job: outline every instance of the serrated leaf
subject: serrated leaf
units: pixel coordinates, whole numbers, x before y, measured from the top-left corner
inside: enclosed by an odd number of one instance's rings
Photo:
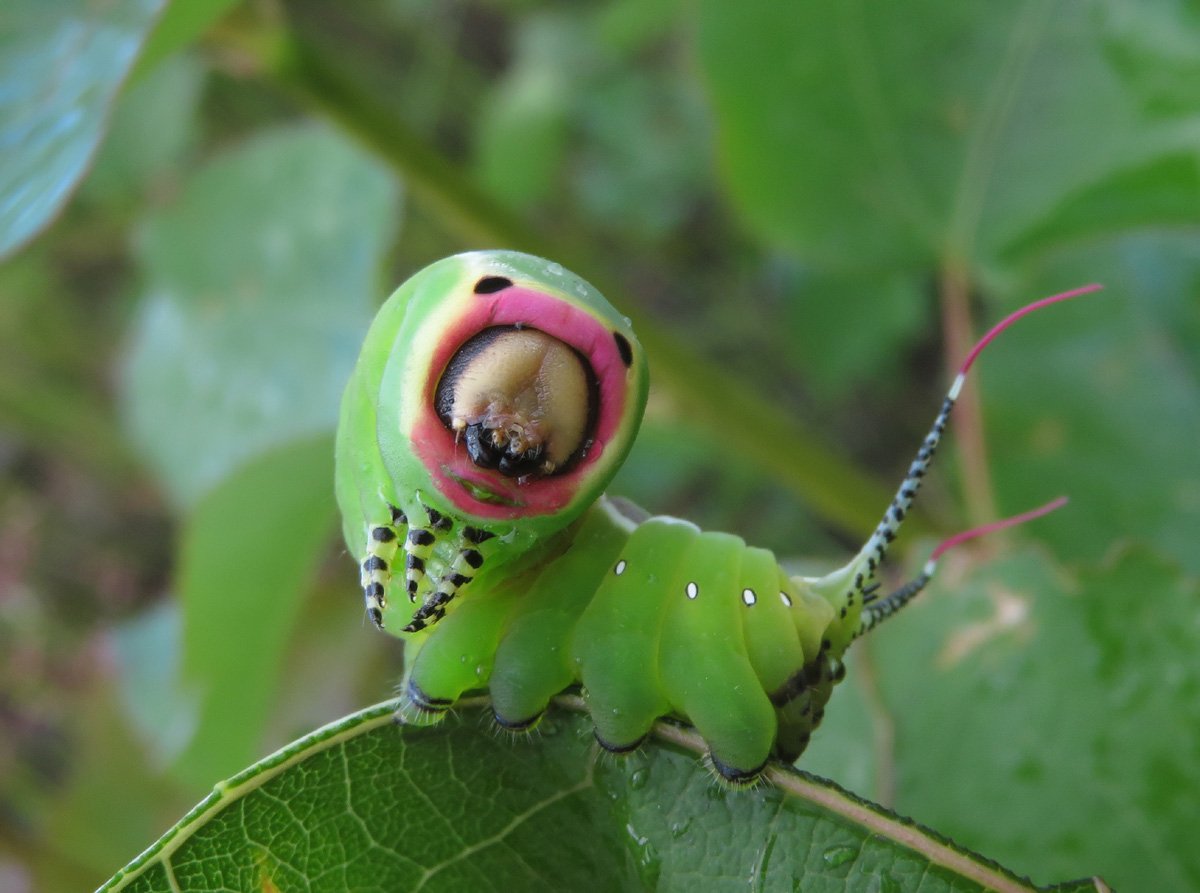
[[[945,592],[954,572],[946,568],[940,589],[873,636],[885,699],[896,717],[897,807],[972,847],[979,848],[1037,879],[1098,871],[1119,890],[1186,891],[1200,886],[1200,857],[1188,842],[1200,793],[1200,673],[1194,657],[1200,647],[1200,586],[1147,549],[1130,549],[1082,575],[1078,587],[1048,559],[1033,552],[1016,553],[993,562]]]
[[[539,736],[510,742],[493,735],[468,708],[435,728],[395,727],[390,704],[381,704],[317,731],[223,784],[162,839],[101,889],[112,891],[251,889],[506,890],[730,890],[843,891],[848,889],[978,891],[982,885],[1005,891],[1034,889],[1007,872],[821,780],[779,767],[775,786],[733,793],[717,787],[692,754],[656,745],[626,760],[598,759],[587,717],[554,711]],[[687,742],[690,732],[665,730]]]
[[[0,152],[4,160],[0,167],[0,258],[17,249],[48,224],[76,187],[101,139],[110,108],[165,0],[114,0],[101,4],[72,0],[8,0],[0,12]]]
[[[1184,82],[1197,65],[1194,52],[1200,24],[1171,2],[1135,3],[1119,0],[1099,4],[946,2],[848,4],[832,0],[796,5],[764,0],[735,4],[713,0],[702,4],[700,47],[720,124],[720,146],[730,191],[755,230],[806,258],[842,270],[892,266],[928,268],[945,259],[972,270],[994,263],[1000,250],[1043,223],[1067,198],[1193,144],[1188,134],[1200,103],[1196,91],[1171,90],[1171,103],[1152,99],[1164,84]],[[1115,194],[1094,229],[1118,229],[1132,218],[1123,202],[1142,203],[1134,193]],[[1145,20],[1174,29],[1171,55],[1157,54],[1144,25],[1130,31],[1129,22]],[[1194,183],[1184,182],[1193,204],[1200,200]]]
[[[376,273],[392,232],[397,196],[396,183],[380,166],[338,136],[316,127],[271,131],[209,163],[191,178],[177,204],[148,221],[138,248],[148,284],[124,372],[124,402],[133,437],[177,505],[187,506],[245,460],[284,443],[333,429],[342,388],[349,375],[378,296]]]

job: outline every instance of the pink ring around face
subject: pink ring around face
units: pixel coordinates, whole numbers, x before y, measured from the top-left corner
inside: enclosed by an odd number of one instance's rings
[[[434,353],[411,437],[414,449],[442,495],[461,510],[481,517],[503,519],[550,514],[559,511],[574,498],[588,470],[602,454],[618,427],[625,410],[628,368],[622,360],[612,331],[584,311],[559,298],[516,285],[493,294],[474,295],[474,303],[450,329]],[[463,446],[445,426],[434,409],[436,389],[440,375],[464,343],[486,328],[520,324],[546,333],[577,349],[590,363],[599,387],[599,410],[593,442],[584,457],[565,473],[520,484],[516,479],[474,465]],[[480,500],[469,489],[475,487],[494,495],[495,501]]]

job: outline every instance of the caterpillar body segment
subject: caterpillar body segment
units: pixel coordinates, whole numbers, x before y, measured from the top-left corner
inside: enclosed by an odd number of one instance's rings
[[[684,554],[678,590],[666,592],[667,616],[661,636],[658,661],[661,682],[675,712],[688,718],[709,744],[714,767],[723,775],[739,781],[757,775],[772,752],[777,731],[776,713],[751,663],[746,644],[744,615],[758,607],[740,597],[749,588],[743,577],[744,541],[729,534],[705,532],[697,535]]]
[[[1094,285],[1035,302],[994,326],[968,354],[906,475],[871,537],[845,566],[823,577],[788,576],[769,552],[674,518],[650,515],[601,495],[632,444],[648,392],[647,361],[628,321],[589,285],[551,262],[512,252],[477,252],[442,260],[412,277],[389,298],[372,325],[344,397],[337,441],[337,496],[371,622],[407,641],[400,716],[408,722],[435,723],[467,692],[489,691],[498,725],[517,732],[535,727],[554,695],[575,685],[583,689],[600,744],[615,753],[635,749],[661,717],[691,722],[709,745],[712,768],[729,784],[751,784],[771,757],[792,761],[804,751],[843,672],[848,644],[910,601],[930,580],[941,552],[966,538],[1044,514],[1059,503],[946,540],[915,580],[880,598],[878,570],[928,471],[969,368],[996,334],[1034,309],[1095,289]]]
[[[611,567],[592,585],[594,591],[573,633],[570,652],[587,697],[599,741],[604,747],[621,753],[636,747],[648,732],[655,719],[671,712],[671,702],[658,679],[657,653],[669,605],[662,585],[678,579],[680,559],[689,542],[700,531],[694,525],[674,519],[652,518],[635,528]],[[683,583],[677,582],[682,597]]]
[[[807,666],[819,651],[821,635],[834,614],[832,608],[822,600],[812,598],[811,594],[797,586],[780,568],[774,555],[766,549],[747,547],[742,552],[740,581],[743,587],[738,597],[747,610],[741,613],[740,622],[750,664],[766,692],[773,695],[783,689],[799,667]],[[796,618],[804,618],[804,623],[797,625]],[[797,612],[797,603],[804,603]]]
[[[494,713],[502,726],[531,725],[544,712],[553,696],[579,681],[578,663],[570,646],[579,620],[595,593],[594,583],[615,566],[635,526],[602,497],[581,519],[570,549],[540,569],[536,580],[521,584],[525,591],[520,611],[512,616],[497,649],[495,665],[489,684]]]
[[[472,595],[438,624],[411,660],[401,694],[411,702],[404,715],[431,722],[440,713],[429,704],[452,704],[471,690],[489,689],[498,723],[508,729],[532,728],[554,695],[575,684],[582,684],[601,744],[618,754],[638,747],[658,718],[670,715],[686,716],[710,744],[714,766],[732,780],[750,779],[773,754],[781,724],[806,736],[817,725],[813,710],[793,709],[793,703],[824,704],[829,692],[810,691],[809,678],[832,688],[821,641],[834,610],[784,573],[771,554],[728,534],[707,533],[680,519],[654,516],[636,527],[603,497],[580,520],[567,549],[529,570]],[[811,659],[805,658],[804,641],[809,643]]]

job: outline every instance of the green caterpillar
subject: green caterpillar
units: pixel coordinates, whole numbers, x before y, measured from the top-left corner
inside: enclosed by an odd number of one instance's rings
[[[821,578],[790,576],[770,553],[729,534],[706,532],[679,518],[653,517],[601,494],[631,447],[646,402],[647,359],[629,323],[592,286],[553,263],[529,255],[498,251],[463,254],[435,263],[405,282],[382,307],[368,334],[343,400],[338,436],[336,485],[346,541],[359,563],[368,616],[378,628],[399,629],[407,645],[401,716],[409,722],[436,722],[466,692],[487,689],[498,725],[516,731],[533,728],[555,694],[581,684],[601,746],[616,753],[636,749],[659,717],[687,719],[707,742],[715,772],[733,785],[754,782],[769,758],[797,759],[820,721],[833,687],[844,675],[842,658],[850,642],[907,603],[928,582],[940,552],[977,530],[943,543],[917,578],[882,598],[874,576],[926,473],[970,364],[994,335],[1024,313],[1095,287],[1058,295],[1018,311],[991,331],[968,356],[892,503],[872,536],[847,565]],[[986,529],[1040,515],[1057,503]]]

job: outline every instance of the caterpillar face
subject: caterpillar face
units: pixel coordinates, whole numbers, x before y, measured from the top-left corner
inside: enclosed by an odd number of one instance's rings
[[[423,493],[426,505],[481,525],[521,519],[539,537],[565,526],[602,491],[631,446],[644,405],[647,382],[645,359],[628,323],[589,285],[553,264],[510,252],[458,256],[418,274],[396,294],[408,308],[395,340],[412,345],[393,353],[382,373],[378,432],[392,481]],[[417,467],[404,455],[410,447]]]
[[[381,622],[399,551],[403,550],[405,590],[413,603],[437,603],[417,620],[434,619],[487,558],[489,566],[510,562],[569,525],[601,493],[631,447],[645,403],[648,381],[645,357],[628,321],[587,283],[553,263],[515,252],[479,252],[447,258],[414,275],[387,300],[372,326],[345,396],[338,440],[338,493],[348,542],[372,544],[363,565],[364,585],[376,594],[372,617]]]
[[[468,458],[479,468],[496,470],[523,483],[567,471],[572,464],[585,458],[593,443],[598,405],[598,385],[590,362],[569,345],[536,329],[514,326],[498,326],[483,330],[460,348],[442,374],[436,390],[435,405],[441,422],[466,444]]]

